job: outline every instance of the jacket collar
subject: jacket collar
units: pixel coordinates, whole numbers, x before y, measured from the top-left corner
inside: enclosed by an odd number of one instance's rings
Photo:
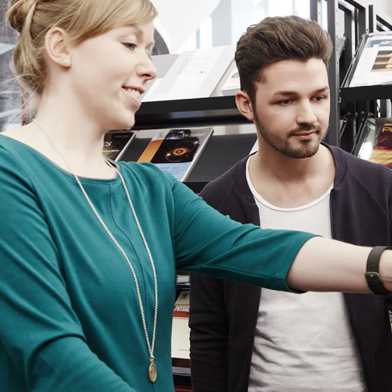
[[[233,169],[234,171],[234,179],[232,191],[245,207],[244,209],[247,213],[250,222],[259,224],[259,216],[257,207],[253,196],[246,179],[246,167],[247,161],[252,154],[250,154],[238,162]],[[341,187],[347,171],[347,162],[344,158],[345,154],[350,155],[337,147],[322,143],[331,152],[335,165],[334,191],[339,190]]]

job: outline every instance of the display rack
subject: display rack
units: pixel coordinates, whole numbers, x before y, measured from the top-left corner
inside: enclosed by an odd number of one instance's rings
[[[191,189],[198,192],[209,182],[221,174],[249,152],[256,139],[254,127],[237,111],[234,96],[211,96],[213,97],[148,102],[144,102],[136,117],[135,130],[211,126],[215,129],[214,133],[186,183]],[[347,150],[353,151],[354,140],[358,140],[366,133],[365,124],[373,105],[370,101],[390,96],[391,89],[384,85],[365,95],[364,90],[359,89],[355,92],[344,87],[354,65],[361,45],[361,37],[368,32],[371,25],[369,14],[374,18],[374,28],[380,31],[391,29],[385,18],[370,10],[367,2],[358,0],[327,0],[329,32],[333,39],[334,50],[329,71],[329,78],[331,90],[331,109],[330,126],[326,138],[328,143],[338,145],[344,144]],[[129,150],[124,153],[123,160],[133,160],[146,146],[148,140],[136,139]],[[320,11],[323,0],[310,0],[312,19],[320,22]],[[344,13],[344,37],[336,37],[336,21],[338,12]],[[190,377],[179,373],[175,376],[176,386],[184,385],[190,388]],[[343,106],[341,99],[347,101]]]
[[[363,55],[364,50],[368,44],[369,38],[375,37],[379,34],[385,35],[387,33],[373,33],[371,34],[365,34],[349,69],[343,82],[340,90],[341,98],[345,100],[354,101],[366,100],[389,99],[392,97],[392,84],[382,84],[368,85],[356,86],[350,87],[354,74],[357,69],[359,62]],[[390,32],[390,38],[392,43],[392,32]]]

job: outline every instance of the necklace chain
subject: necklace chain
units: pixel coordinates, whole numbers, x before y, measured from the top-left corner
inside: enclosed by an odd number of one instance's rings
[[[138,229],[138,231],[143,241],[153,273],[154,293],[154,315],[151,342],[150,340],[147,327],[146,317],[141,295],[141,291],[135,269],[126,253],[122,247],[109,229],[97,210],[91,200],[77,175],[73,174],[68,163],[61,152],[56,147],[49,136],[39,124],[35,121],[36,128],[40,130],[45,136],[48,142],[52,148],[62,160],[66,167],[72,174],[77,184],[97,219],[100,223],[107,234],[124,258],[131,272],[135,284],[139,309],[147,347],[149,354],[150,362],[154,363],[155,358],[154,354],[156,337],[156,332],[158,313],[158,290],[157,275],[154,260],[137,215],[125,181],[120,171],[115,163],[105,160],[105,161],[109,166],[114,168],[120,179],[130,208]]]

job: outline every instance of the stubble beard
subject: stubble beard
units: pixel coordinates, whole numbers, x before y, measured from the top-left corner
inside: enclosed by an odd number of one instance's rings
[[[276,151],[286,157],[294,159],[303,159],[312,157],[318,152],[321,141],[321,130],[316,127],[314,136],[309,140],[300,140],[292,134],[301,130],[298,130],[291,132],[283,138],[275,137],[269,133],[266,129],[262,127],[259,121],[256,122],[257,129],[262,140],[262,143],[266,143]],[[302,129],[307,131],[310,129]]]

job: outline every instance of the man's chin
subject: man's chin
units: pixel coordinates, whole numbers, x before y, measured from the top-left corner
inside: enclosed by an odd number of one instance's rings
[[[320,146],[320,143],[311,143],[311,144],[299,146],[300,147],[288,147],[285,152],[285,155],[292,158],[297,159],[303,159],[310,158],[315,155],[318,151]]]

